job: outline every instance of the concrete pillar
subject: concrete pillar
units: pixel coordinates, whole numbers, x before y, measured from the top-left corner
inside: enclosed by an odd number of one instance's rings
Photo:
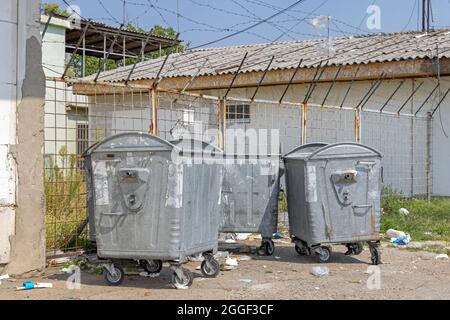
[[[4,67],[0,75],[0,242],[0,271],[15,275],[43,269],[45,265],[45,224],[43,166],[43,129],[45,90],[45,79],[42,66],[41,41],[39,31],[40,11],[40,0],[3,0],[0,15],[0,25],[1,39],[6,43],[6,49],[1,51],[1,59]]]

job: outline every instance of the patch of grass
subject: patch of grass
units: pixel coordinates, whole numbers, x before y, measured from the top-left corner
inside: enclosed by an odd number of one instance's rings
[[[63,268],[69,268],[73,266],[77,266],[83,271],[89,273],[98,274],[102,274],[103,272],[103,267],[100,265],[96,265],[89,262],[88,259],[81,257],[77,257],[66,263],[61,266]]]
[[[278,212],[281,213],[287,212],[287,197],[285,193],[283,192],[282,191],[279,195],[278,208],[279,208]]]
[[[78,236],[76,235],[78,227],[85,218],[87,214],[86,203],[86,195],[87,191],[83,176],[76,168],[76,159],[75,155],[68,154],[66,148],[61,148],[55,160],[49,160],[45,174],[46,226],[46,236],[47,248],[64,250],[79,247],[84,247],[87,243],[87,238],[86,229]]]
[[[391,228],[409,233],[414,241],[445,241],[450,242],[450,199],[436,198],[429,201],[423,199],[411,198],[406,198],[401,194],[394,191],[390,188],[386,188],[383,192],[382,201],[382,205],[384,212],[382,219],[382,232],[385,232]],[[409,215],[403,215],[398,212],[402,208],[406,208],[410,213]]]
[[[286,238],[289,238],[289,225],[285,219],[285,214],[287,211],[287,198],[286,194],[283,192],[279,194],[278,209],[279,214],[278,219],[278,233],[282,236]]]

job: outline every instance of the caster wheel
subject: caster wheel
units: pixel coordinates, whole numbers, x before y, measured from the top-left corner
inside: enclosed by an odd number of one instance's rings
[[[107,284],[111,286],[117,286],[121,285],[123,281],[125,276],[125,272],[122,268],[118,266],[113,266],[115,274],[112,274],[105,268],[103,272],[104,278]]]
[[[331,250],[329,247],[323,246],[316,251],[316,253],[318,256],[320,262],[322,263],[326,263],[330,260],[331,256]]]
[[[219,262],[215,259],[213,258],[209,258],[211,259],[206,259],[202,262],[201,267],[201,271],[205,278],[213,278],[217,277],[220,271],[220,266]]]
[[[347,251],[345,254],[347,256],[360,255],[363,251],[363,244],[361,243],[355,243],[353,244],[347,244],[346,246],[348,250]]]
[[[160,273],[163,267],[163,262],[160,260],[144,260],[146,261],[141,261],[141,265],[148,274],[152,274],[152,275]]]
[[[263,242],[259,250],[261,255],[270,256],[272,256],[275,252],[275,245],[273,241],[271,240],[267,240]]]
[[[370,246],[371,258],[372,265],[376,265],[374,266],[381,264],[381,257],[380,250],[378,246]]]
[[[171,279],[172,283],[176,289],[186,289],[188,288],[192,285],[193,281],[193,273],[188,270],[184,268],[180,268],[181,274],[182,272],[182,277],[180,278],[176,272],[173,272],[172,277]]]
[[[295,244],[295,249],[298,254],[302,256],[306,256],[309,255],[309,251],[308,248],[302,246],[296,245]]]

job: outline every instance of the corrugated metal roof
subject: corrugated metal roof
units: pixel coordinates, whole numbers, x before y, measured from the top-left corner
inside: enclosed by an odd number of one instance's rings
[[[108,29],[112,31],[121,32],[126,32],[130,34],[140,35],[144,36],[144,37],[148,35],[148,32],[136,30],[132,31],[125,28],[121,29],[118,27],[113,26],[97,21],[83,19],[81,22],[82,22],[82,26],[85,26],[89,21],[93,28],[97,27],[100,28],[104,28]],[[171,38],[166,36],[156,35],[152,35],[152,37],[167,40],[173,41],[174,39]]]
[[[316,67],[322,61],[328,61],[328,65],[346,65],[408,60],[412,59],[435,58],[438,44],[440,58],[450,58],[450,29],[440,29],[427,34],[419,32],[386,33],[364,36],[333,38],[327,47],[328,40],[321,39],[238,46],[217,48],[199,49],[171,55],[168,60],[161,74],[165,78],[201,76],[235,73],[246,52],[248,52],[248,56],[240,72],[242,73],[262,71],[266,69],[272,57],[276,56],[269,70],[293,69],[297,67],[300,60],[304,58],[302,68]],[[165,58],[159,58],[139,63],[136,67],[130,80],[142,80],[155,78]],[[97,81],[121,82],[126,80],[131,69],[131,65],[102,73]],[[86,80],[93,80],[93,77],[87,77]]]

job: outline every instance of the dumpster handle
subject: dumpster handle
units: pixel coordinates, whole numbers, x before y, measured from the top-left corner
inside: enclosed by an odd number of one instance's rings
[[[102,213],[103,215],[110,216],[121,216],[126,215],[122,212],[118,212],[120,213]]]
[[[357,205],[353,206],[353,209],[358,209],[367,208],[371,208],[374,206],[372,205]]]
[[[377,165],[376,164],[376,162],[374,161],[358,161],[359,166],[360,165],[373,166]]]

